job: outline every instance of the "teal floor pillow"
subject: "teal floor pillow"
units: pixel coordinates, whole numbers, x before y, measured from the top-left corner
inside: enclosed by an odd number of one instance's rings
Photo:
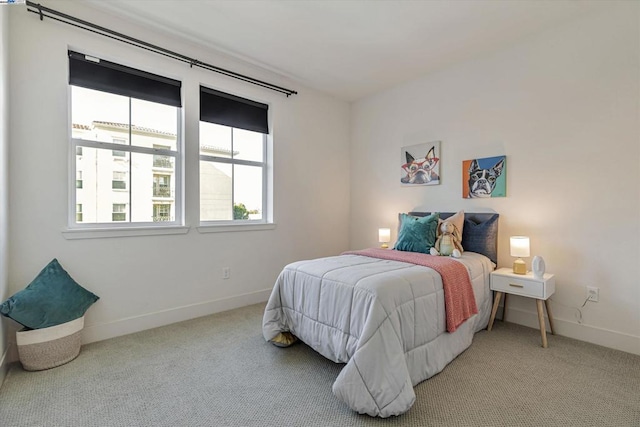
[[[0,314],[10,318],[30,329],[39,329],[54,326],[74,320],[84,315],[87,309],[100,298],[96,295],[80,286],[63,268],[54,258],[26,288],[16,293],[0,305]]]

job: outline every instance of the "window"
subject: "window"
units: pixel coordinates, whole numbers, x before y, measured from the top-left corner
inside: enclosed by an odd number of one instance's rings
[[[113,204],[112,207],[112,221],[126,221],[126,204]]]
[[[82,171],[83,170],[76,170],[76,189],[81,189],[83,188]]]
[[[127,154],[126,151],[120,150],[112,150],[112,156],[116,158],[125,158]],[[127,145],[127,140],[126,138],[116,137],[112,137],[112,142],[115,144]]]
[[[154,204],[153,218],[154,222],[171,221],[171,204]]]
[[[163,175],[155,174],[153,177],[153,198],[169,198],[173,196],[173,188],[171,185],[171,179],[170,175]]]
[[[180,131],[181,103],[181,82],[69,51],[71,110],[71,150],[76,153],[72,167],[76,174],[75,191],[71,191],[70,207],[75,207],[74,215],[70,219],[70,226],[95,227],[98,223],[101,227],[116,223],[119,228],[157,222],[156,217],[162,216],[162,225],[181,224],[183,219],[181,185],[182,180],[181,161],[183,155]],[[163,206],[161,214],[157,214],[157,198],[161,198]],[[82,211],[78,217],[78,205]]]
[[[82,204],[76,204],[76,222],[82,222],[83,218],[82,209]]]
[[[113,171],[112,189],[119,190],[125,190],[126,188],[126,177],[127,173],[122,171]]]
[[[269,216],[266,210],[267,202],[267,137],[268,133],[267,118],[268,106],[253,101],[201,87],[200,102],[201,106],[200,131],[200,223],[241,222],[266,222]]]
[[[153,155],[153,167],[161,169],[174,169],[173,159],[171,156],[159,155]],[[170,147],[158,145],[154,145],[153,148],[160,150],[170,150]]]

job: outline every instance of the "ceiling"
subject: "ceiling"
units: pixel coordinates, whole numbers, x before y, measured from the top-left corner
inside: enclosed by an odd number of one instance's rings
[[[614,6],[616,2],[600,0],[427,0],[423,1],[325,0],[192,0],[174,1],[152,0],[85,0],[98,9],[135,21],[141,25],[155,27],[284,75],[346,101],[353,101],[452,64],[507,47],[540,31],[586,14]]]

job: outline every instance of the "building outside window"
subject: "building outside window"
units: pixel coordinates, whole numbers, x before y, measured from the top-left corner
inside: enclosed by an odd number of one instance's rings
[[[70,52],[70,82],[72,130],[71,148],[75,153],[73,165],[76,181],[70,200],[72,207],[82,206],[81,221],[75,211],[71,225],[87,226],[117,222],[119,227],[148,222],[157,223],[156,193],[162,193],[163,217],[168,217],[163,223],[181,223],[183,216],[181,209],[181,172],[182,144],[180,138],[180,82],[101,60],[86,59],[85,55]],[[162,174],[156,173],[161,162]],[[139,79],[144,79],[146,83],[142,86]],[[169,211],[168,216],[163,214],[165,209]]]
[[[76,204],[76,222],[82,222],[83,218],[82,209],[82,204]]]

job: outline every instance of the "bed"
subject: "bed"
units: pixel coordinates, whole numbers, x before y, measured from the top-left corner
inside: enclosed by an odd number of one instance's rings
[[[371,249],[344,253],[338,256],[295,262],[286,266],[278,277],[266,307],[263,320],[263,335],[267,341],[282,347],[290,345],[299,339],[329,360],[346,364],[333,385],[333,393],[355,411],[373,416],[386,417],[402,414],[410,409],[415,400],[414,386],[439,372],[458,355],[471,345],[474,334],[487,326],[491,309],[489,274],[496,267],[498,213],[471,214],[458,213],[439,213],[440,220],[449,218],[459,220],[463,214],[462,244],[465,250],[460,258],[440,257],[410,251]],[[427,212],[411,212],[404,216],[416,221],[432,221],[434,215]]]

